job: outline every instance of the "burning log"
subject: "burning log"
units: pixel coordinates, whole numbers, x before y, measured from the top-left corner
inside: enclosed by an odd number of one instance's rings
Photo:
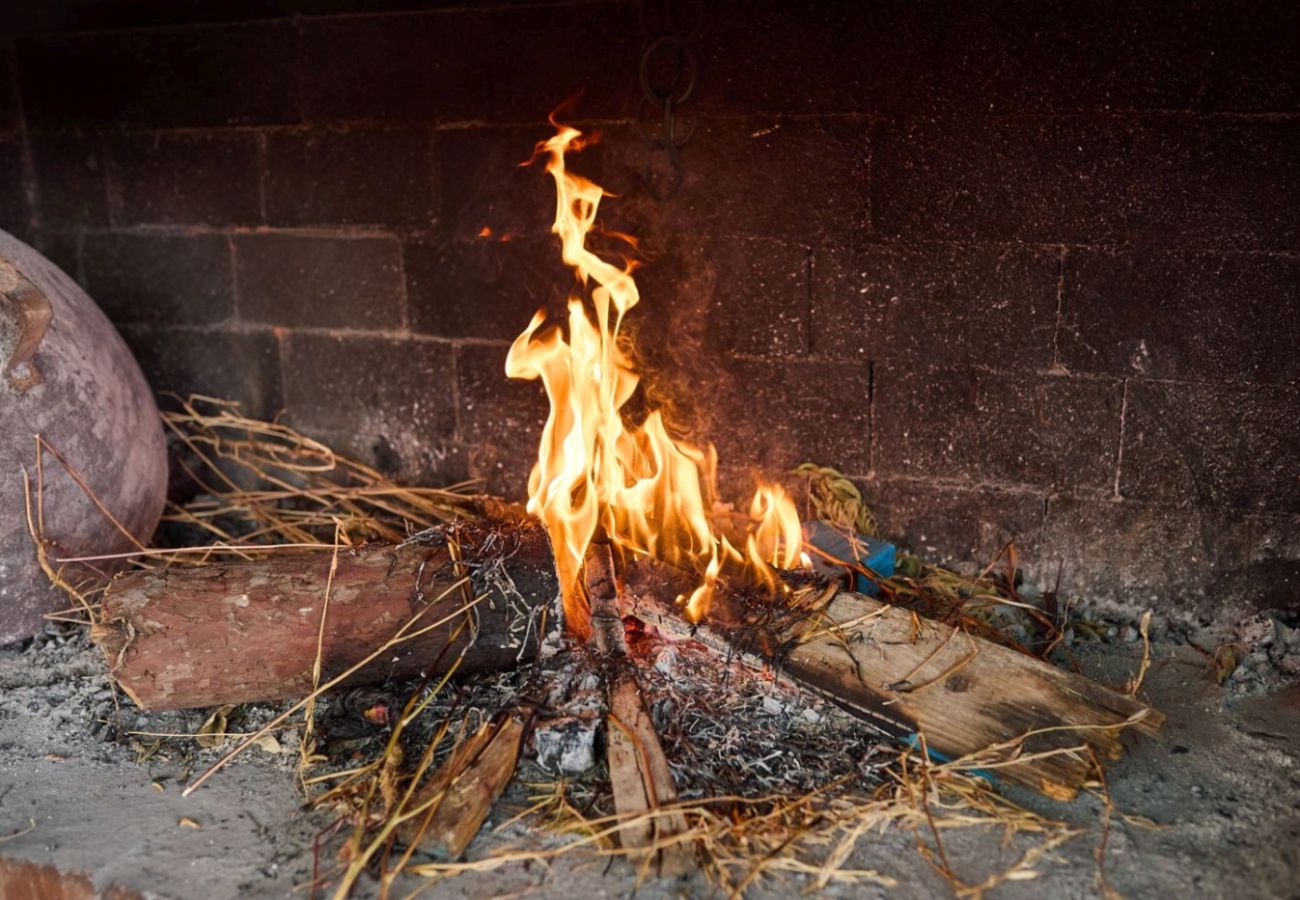
[[[415,844],[440,860],[452,861],[460,858],[489,815],[493,805],[513,777],[517,766],[521,747],[533,719],[532,709],[518,707],[499,720],[487,724],[453,750],[450,756],[434,775],[416,794],[408,806],[414,810],[429,806],[425,812],[404,824],[399,830],[399,838],[408,845]]]
[[[786,610],[771,604],[748,604],[739,596],[717,592],[709,624],[693,628],[656,595],[663,592],[650,579],[631,592],[639,603],[633,612],[667,632],[698,638],[720,649],[738,650],[780,668],[787,677],[823,696],[897,740],[947,760],[979,754],[973,767],[1063,801],[1072,799],[1092,774],[1093,759],[1116,760],[1123,754],[1119,734],[1127,726],[1149,735],[1157,734],[1164,719],[1159,712],[1088,679],[961,630],[856,594],[834,590],[807,593],[802,604]]]
[[[618,595],[617,580],[611,547],[607,539],[603,537],[590,545],[585,558],[585,581],[587,588],[591,636],[590,640],[599,653],[607,656],[624,657],[627,651],[623,624],[617,601]]]
[[[319,653],[321,683],[347,671],[387,644],[393,646],[349,676],[345,684],[357,685],[443,673],[504,669],[536,656],[548,628],[556,625],[553,604],[559,592],[548,541],[542,528],[514,524],[497,528],[462,524],[423,532],[400,545],[366,545],[325,553],[215,563],[201,567],[136,571],[116,578],[103,598],[102,619],[91,632],[123,690],[143,709],[161,709],[216,705],[304,696],[313,689],[313,670]]]

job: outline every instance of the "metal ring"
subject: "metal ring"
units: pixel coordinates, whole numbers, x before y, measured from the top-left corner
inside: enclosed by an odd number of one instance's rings
[[[672,146],[679,149],[685,146],[694,136],[698,122],[697,117],[688,117],[689,127],[684,135],[678,135],[675,131],[667,136]],[[680,118],[675,116],[673,119],[674,124],[680,123]]]
[[[644,94],[647,100],[661,107],[670,100],[676,105],[686,102],[693,92],[698,72],[694,56],[690,51],[687,42],[681,38],[673,35],[664,35],[651,42],[643,52],[640,65],[640,79]],[[656,56],[666,49],[670,49],[676,52],[678,62],[672,85],[668,89],[668,94],[661,94],[652,86],[650,78],[650,64]],[[690,74],[686,84],[679,95],[674,96],[672,92],[681,80],[684,71]]]
[[[667,144],[664,136],[659,136],[654,133],[657,125],[662,131],[662,122],[645,114],[653,102],[643,97],[639,103],[635,124],[643,139],[652,146],[662,149],[666,148]],[[689,127],[685,135],[673,135],[673,144],[679,148],[683,147],[692,139],[698,124],[698,118],[694,116],[688,117]],[[674,122],[679,122],[680,118],[674,117]]]

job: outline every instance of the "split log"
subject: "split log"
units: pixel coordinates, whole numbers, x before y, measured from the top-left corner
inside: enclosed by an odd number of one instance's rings
[[[1112,691],[1084,677],[968,633],[855,594],[837,594],[820,614],[789,636],[795,643],[785,660],[785,668],[801,682],[858,709],[860,715],[901,719],[913,735],[923,736],[928,748],[953,759],[999,744],[1008,744],[1004,752],[990,754],[981,768],[1060,800],[1071,800],[1092,774],[1092,758],[1085,752],[1056,753],[1028,761],[1001,765],[1015,758],[1088,745],[1100,759],[1117,760],[1123,755],[1120,733],[1125,722],[1149,736],[1158,733],[1164,716],[1135,699]]]
[[[652,815],[653,811],[678,799],[671,772],[638,683],[628,663],[626,636],[620,612],[618,580],[611,546],[603,535],[591,544],[583,565],[591,618],[591,641],[596,650],[609,660],[607,699],[607,759],[616,812],[629,821],[619,829],[619,841],[638,870],[648,867],[665,876],[683,875],[696,867],[688,846],[664,841],[686,831],[688,827],[684,814],[675,810]]]
[[[685,874],[696,867],[689,847],[682,843],[665,843],[669,838],[687,832],[688,824],[683,813],[674,809],[648,816],[662,806],[676,802],[677,794],[668,764],[638,685],[629,671],[615,677],[609,691],[609,716],[607,740],[607,757],[616,810],[620,817],[632,820],[619,829],[620,842],[637,868],[648,866],[659,874],[669,876]]]
[[[449,757],[429,781],[417,791],[409,805],[413,811],[427,805],[428,809],[399,827],[399,838],[407,845],[415,844],[439,860],[452,861],[460,859],[490,814],[493,805],[514,776],[522,744],[531,725],[534,713],[528,707],[517,707],[502,719],[487,724],[455,748]]]
[[[101,621],[91,630],[121,688],[143,709],[170,709],[300,697],[311,691],[319,641],[322,683],[361,662],[402,630],[415,637],[396,645],[349,677],[345,685],[369,684],[435,674],[511,668],[536,656],[548,629],[559,628],[558,589],[548,538],[539,526],[511,524],[498,527],[463,524],[425,531],[400,545],[369,545],[340,549],[331,580],[332,552],[216,563],[199,567],[136,571],[115,578],[103,599]]]
[[[1101,760],[1116,760],[1123,754],[1119,735],[1125,723],[1148,736],[1159,732],[1164,716],[1135,699],[1112,691],[1084,677],[955,628],[857,594],[830,590],[800,610],[781,610],[769,604],[750,604],[733,594],[716,596],[709,622],[695,629],[683,622],[678,611],[660,599],[652,577],[630,592],[638,604],[633,611],[665,630],[751,655],[842,707],[890,737],[916,747],[923,741],[933,756],[951,760],[1004,744],[1002,750],[981,756],[981,770],[1060,800],[1071,800],[1092,774],[1092,756],[1086,749],[1052,753],[1067,748],[1089,748]]]

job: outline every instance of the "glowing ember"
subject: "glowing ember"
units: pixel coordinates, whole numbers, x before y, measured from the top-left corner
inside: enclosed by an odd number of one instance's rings
[[[554,178],[558,194],[553,232],[560,237],[564,262],[574,269],[582,293],[568,300],[567,337],[559,325],[547,326],[545,312],[540,310],[509,350],[506,367],[508,377],[542,381],[551,404],[529,484],[528,510],[542,519],[551,536],[562,586],[567,626],[573,635],[585,638],[590,631],[589,610],[581,577],[586,550],[600,529],[629,553],[649,555],[702,573],[702,581],[689,598],[679,598],[690,621],[699,621],[706,613],[723,570],[776,587],[774,567],[790,568],[799,564],[802,539],[798,515],[788,496],[778,485],[761,485],[755,496],[743,554],[713,528],[708,516],[714,494],[716,456],[711,445],[704,450],[670,437],[659,410],[651,411],[639,426],[627,424],[621,412],[640,380],[618,338],[624,316],[640,300],[631,260],[618,266],[597,256],[586,245],[604,190],[598,185],[565,169],[565,153],[587,145],[580,131],[554,122],[558,133],[537,146],[537,154],[547,154],[546,170]]]

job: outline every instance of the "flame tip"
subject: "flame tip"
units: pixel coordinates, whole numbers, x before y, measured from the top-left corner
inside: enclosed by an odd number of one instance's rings
[[[742,552],[712,525],[707,512],[715,495],[716,453],[670,435],[661,410],[651,408],[639,426],[625,422],[623,411],[640,381],[626,337],[620,333],[624,315],[640,301],[634,274],[640,262],[625,252],[618,266],[586,246],[606,191],[598,184],[566,169],[565,154],[594,144],[600,137],[559,122],[563,104],[547,117],[557,132],[535,146],[533,160],[545,153],[545,170],[556,184],[556,216],[551,231],[559,237],[562,258],[572,269],[580,291],[568,300],[567,334],[559,323],[543,329],[547,313],[540,309],[507,353],[506,372],[509,377],[542,381],[551,405],[529,481],[529,511],[541,517],[551,535],[562,584],[569,632],[577,637],[590,631],[588,608],[579,582],[586,551],[598,529],[631,554],[657,556],[701,570],[701,581],[688,597],[677,598],[687,619],[695,624],[705,618],[726,566],[735,567],[775,591],[778,581],[773,567],[784,566],[802,551],[801,531],[793,503],[778,485],[760,486],[751,505],[751,520]],[[612,230],[606,233],[639,251],[636,237]]]

